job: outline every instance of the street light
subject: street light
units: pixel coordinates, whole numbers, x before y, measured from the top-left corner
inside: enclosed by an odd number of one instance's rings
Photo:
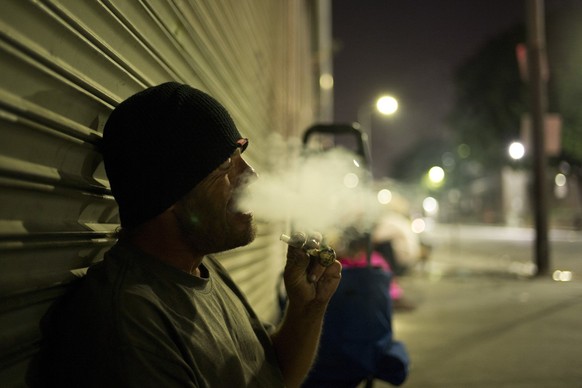
[[[522,143],[518,142],[513,142],[509,145],[508,150],[509,156],[514,160],[518,160],[524,157],[525,153],[525,148]]]
[[[428,177],[433,184],[438,185],[442,183],[445,177],[445,174],[444,169],[439,166],[434,166],[429,169],[428,173]]]
[[[376,100],[374,104],[364,103],[358,110],[358,121],[360,125],[367,132],[371,138],[371,122],[373,115],[374,111],[373,106],[377,112],[385,116],[389,116],[394,114],[398,109],[398,101],[393,97],[389,95],[382,95]]]
[[[370,154],[372,147],[372,119],[375,111],[385,116],[392,116],[398,109],[398,103],[397,99],[389,95],[381,95],[375,102],[375,104],[367,103],[359,107],[357,115],[358,121],[363,131],[368,134],[368,143],[370,147]]]
[[[379,98],[376,103],[376,107],[379,112],[385,115],[390,115],[395,113],[398,109],[398,102],[394,97],[386,95]]]

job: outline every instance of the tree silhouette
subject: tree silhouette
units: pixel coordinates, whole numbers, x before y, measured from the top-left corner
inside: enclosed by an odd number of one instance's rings
[[[509,141],[520,138],[520,124],[522,116],[529,111],[528,85],[520,77],[516,56],[516,45],[526,42],[525,25],[518,25],[491,40],[457,69],[454,78],[456,94],[455,104],[449,117],[449,124],[453,131],[454,144],[466,144],[470,147],[472,160],[480,164],[485,172],[494,173],[503,165],[508,163],[506,152]],[[579,193],[582,191],[582,88],[582,6],[566,9],[549,14],[546,20],[546,34],[548,61],[550,72],[548,87],[548,112],[557,113],[562,117],[561,145],[561,154],[550,159],[551,163],[566,162],[570,165],[570,173],[578,177]]]

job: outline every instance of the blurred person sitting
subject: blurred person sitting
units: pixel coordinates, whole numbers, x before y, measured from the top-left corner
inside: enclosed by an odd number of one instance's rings
[[[337,251],[339,260],[343,268],[360,268],[368,266],[380,269],[392,275],[389,288],[390,295],[394,308],[394,303],[398,303],[404,298],[404,291],[398,283],[391,265],[391,261],[387,260],[385,256],[377,250],[373,243],[370,243],[370,239],[368,235],[362,235],[354,229],[350,229],[345,236],[356,236],[358,237],[344,238],[342,242],[338,242],[338,247]]]
[[[398,211],[392,211],[385,214],[379,219],[372,232],[372,241],[374,250],[379,252],[389,262],[392,272],[397,276],[403,275],[422,258],[422,245],[418,235],[413,232],[410,225],[411,223],[409,219]]]
[[[118,241],[105,255],[104,260],[90,267],[86,275],[49,311],[42,323],[44,336],[42,350],[30,370],[29,382],[32,386],[77,387],[299,387],[311,366],[318,344],[324,312],[339,282],[341,266],[337,261],[327,268],[315,263],[302,249],[288,247],[284,278],[290,302],[283,321],[273,331],[263,325],[230,276],[213,254],[249,244],[256,236],[252,214],[236,210],[237,194],[257,175],[242,155],[248,145],[224,107],[208,94],[184,84],[169,82],[142,91],[125,100],[113,111],[105,126],[102,145],[103,157],[112,192],[118,204],[122,230]]]
[[[354,228],[348,227],[340,239],[333,241],[331,245],[335,246],[338,259],[342,265],[342,281],[330,303],[326,316],[317,359],[303,387],[308,388],[354,388],[364,381],[370,383],[377,378],[398,386],[404,382],[408,374],[408,355],[403,344],[393,339],[391,294],[400,295],[401,290],[397,285],[392,289],[391,282],[392,277],[387,261],[377,252],[370,252],[371,243],[369,234],[360,232]]]

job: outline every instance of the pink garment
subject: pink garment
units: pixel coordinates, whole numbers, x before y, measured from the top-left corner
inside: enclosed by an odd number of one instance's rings
[[[367,253],[363,252],[357,256],[353,258],[338,258],[343,268],[361,268],[367,266],[366,254]],[[389,264],[383,257],[379,252],[373,251],[370,258],[370,262],[372,267],[380,268],[387,272],[392,272]],[[390,296],[392,300],[398,299],[403,296],[403,290],[398,284],[394,276],[393,275],[390,285]]]

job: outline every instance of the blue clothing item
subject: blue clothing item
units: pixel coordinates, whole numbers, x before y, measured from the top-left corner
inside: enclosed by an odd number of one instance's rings
[[[398,386],[404,382],[408,374],[409,359],[404,345],[392,338],[392,326],[391,301],[389,293],[391,274],[378,268],[371,267],[345,268],[342,272],[342,279],[338,288],[331,300],[326,313],[319,351],[316,362],[303,387],[355,387],[362,381],[370,378],[383,380]]]

